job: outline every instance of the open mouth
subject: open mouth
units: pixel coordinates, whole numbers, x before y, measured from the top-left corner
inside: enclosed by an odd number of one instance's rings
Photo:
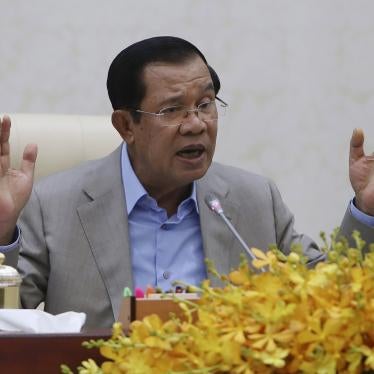
[[[202,145],[190,145],[183,148],[179,151],[177,153],[178,156],[188,159],[192,159],[199,158],[205,151],[205,147]]]

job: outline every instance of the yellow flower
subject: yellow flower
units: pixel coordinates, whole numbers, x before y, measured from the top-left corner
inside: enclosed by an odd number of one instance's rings
[[[86,360],[88,361],[84,361],[83,360],[82,365],[79,369],[79,373],[82,374],[101,374],[102,372],[100,368],[97,365],[94,360],[90,359]]]
[[[316,360],[310,361],[304,360],[300,365],[299,370],[300,370],[305,373],[316,374],[336,374],[336,360],[333,356],[329,355],[324,355],[326,356],[322,356]]]
[[[359,348],[359,350],[365,357],[366,355],[365,364],[365,365],[367,368],[374,369],[374,348],[370,349],[370,348],[366,346],[363,346]]]
[[[266,351],[258,352],[260,351],[255,351],[253,355],[257,359],[258,359],[264,363],[264,364],[273,366],[277,368],[281,368],[285,366],[285,360],[284,360],[287,356],[289,351],[286,349],[283,349],[277,348],[270,353]]]
[[[238,270],[236,270],[229,273],[228,277],[231,283],[236,284],[234,285],[239,285],[243,284],[248,281],[248,277],[246,273],[242,271]]]
[[[346,359],[349,364],[348,368],[348,372],[351,373],[361,372],[362,366],[362,360],[363,354],[359,349],[353,348],[348,351],[346,355]]]
[[[252,264],[255,268],[259,269],[266,266],[270,266],[276,263],[277,259],[275,255],[272,251],[267,251],[266,253],[261,250],[254,247],[251,250],[257,259],[252,260]]]
[[[301,332],[297,337],[298,342],[302,344],[313,342],[322,342],[326,339],[330,338],[337,335],[341,330],[344,326],[341,319],[334,319],[330,318],[325,321],[323,321],[321,313],[317,310],[309,320],[308,324],[309,328]]]
[[[352,268],[351,272],[352,280],[352,290],[353,292],[357,292],[361,290],[363,285],[364,280],[364,275],[362,269],[363,268],[359,268],[355,267],[357,268]]]
[[[150,336],[145,339],[144,344],[148,347],[152,348],[156,348],[164,350],[171,350],[171,346],[169,342],[164,340],[159,337],[155,336]]]
[[[291,330],[287,329],[280,329],[275,326],[267,325],[263,333],[250,334],[249,339],[255,341],[252,343],[250,343],[250,347],[256,349],[256,350],[263,349],[268,352],[273,352],[278,348],[278,344],[281,343],[284,348],[288,342],[289,343],[294,338],[294,334]]]
[[[280,254],[273,248],[266,252],[253,248],[256,259],[251,263],[258,268],[266,267],[267,272],[253,272],[247,262],[242,261],[237,269],[226,275],[218,274],[209,261],[209,267],[225,284],[225,288],[213,289],[208,280],[203,282],[199,290],[201,297],[198,304],[190,302],[181,302],[180,305],[185,314],[183,321],[175,318],[163,323],[155,314],[132,323],[130,336],[125,337],[120,325],[114,325],[112,338],[105,342],[91,342],[86,345],[99,348],[106,360],[99,368],[92,360],[84,361],[80,369],[82,374],[117,373],[174,373],[231,373],[235,374],[306,373],[328,374],[343,373],[359,373],[365,370],[374,370],[374,251],[362,256],[363,243],[355,233],[357,249],[350,248],[347,241],[337,242],[335,234],[327,260],[312,269],[307,268],[301,251],[296,249],[287,257]],[[72,373],[65,366],[64,373]]]

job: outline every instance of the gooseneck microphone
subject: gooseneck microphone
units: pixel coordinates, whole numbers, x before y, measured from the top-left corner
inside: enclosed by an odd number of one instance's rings
[[[219,200],[214,194],[210,193],[205,196],[205,202],[209,209],[218,214],[233,234],[240,243],[252,260],[256,260],[256,257],[235,228],[226,216]],[[265,271],[262,267],[261,270],[263,272]]]

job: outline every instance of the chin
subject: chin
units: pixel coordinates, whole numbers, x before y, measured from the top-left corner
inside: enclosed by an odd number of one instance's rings
[[[187,184],[191,183],[196,180],[200,179],[205,175],[209,168],[210,164],[203,167],[202,167],[198,169],[186,171],[181,179],[182,179],[186,182],[183,184]]]

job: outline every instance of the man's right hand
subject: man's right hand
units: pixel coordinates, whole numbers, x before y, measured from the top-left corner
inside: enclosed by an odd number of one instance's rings
[[[9,139],[10,135],[11,121],[8,116],[4,116],[2,121],[0,117],[0,245],[5,245],[10,244],[15,230],[17,221],[21,211],[27,202],[32,190],[34,171],[37,154],[37,146],[34,144],[28,144],[23,153],[23,158],[21,162],[20,169],[10,169],[10,150]]]

